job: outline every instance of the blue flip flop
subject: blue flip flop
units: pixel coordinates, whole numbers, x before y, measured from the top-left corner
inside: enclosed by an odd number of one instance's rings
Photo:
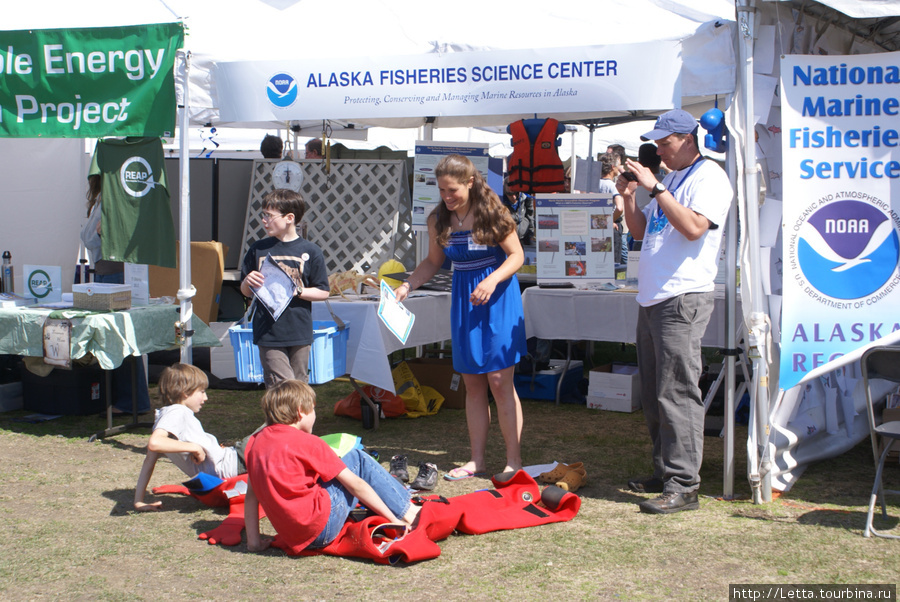
[[[477,476],[484,476],[484,473],[476,472],[472,471],[458,467],[453,469],[447,473],[443,477],[444,479],[450,481],[455,481],[462,480],[470,478]],[[452,473],[458,473],[455,475]]]

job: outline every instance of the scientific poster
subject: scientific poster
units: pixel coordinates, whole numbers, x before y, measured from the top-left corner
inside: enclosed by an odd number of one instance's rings
[[[615,264],[613,250],[613,198],[612,194],[588,193],[584,194],[536,194],[537,252],[537,283],[560,283],[593,284],[603,280],[615,278]]]
[[[427,230],[427,217],[441,199],[434,171],[435,167],[441,159],[450,154],[458,154],[468,157],[487,180],[489,171],[488,166],[489,160],[488,147],[486,143],[441,142],[433,141],[416,141],[413,183],[412,214],[412,226],[414,230]]]

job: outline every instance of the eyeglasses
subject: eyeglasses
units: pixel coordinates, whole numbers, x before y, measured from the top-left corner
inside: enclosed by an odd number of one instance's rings
[[[271,214],[266,212],[262,212],[260,216],[262,221],[267,223],[279,217],[283,217],[283,214]]]

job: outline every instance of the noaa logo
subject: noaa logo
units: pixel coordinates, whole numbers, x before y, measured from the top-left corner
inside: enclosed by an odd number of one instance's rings
[[[44,270],[36,270],[31,273],[27,283],[29,291],[34,298],[41,299],[46,297],[52,292],[52,288],[49,275]]]
[[[270,102],[278,108],[286,108],[292,105],[296,101],[298,94],[298,88],[296,80],[290,75],[286,73],[279,73],[270,78],[267,84],[267,95]]]
[[[154,180],[153,171],[148,161],[142,157],[138,156],[134,156],[124,161],[120,170],[120,180],[123,190],[128,194],[138,198],[146,195],[159,183]]]
[[[823,294],[836,299],[857,299],[871,295],[887,283],[894,273],[900,258],[900,239],[889,216],[870,204],[852,200],[839,200],[819,206],[798,229],[799,238],[796,249],[799,265],[808,283]]]

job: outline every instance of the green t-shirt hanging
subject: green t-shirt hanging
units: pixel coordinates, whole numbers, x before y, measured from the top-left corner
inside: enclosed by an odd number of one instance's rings
[[[122,139],[105,139],[98,142],[94,153],[89,175],[101,174],[102,213],[101,226],[103,259],[142,264],[148,264],[176,268],[176,252],[175,233],[165,170],[162,143],[159,138],[142,138],[130,137]]]

